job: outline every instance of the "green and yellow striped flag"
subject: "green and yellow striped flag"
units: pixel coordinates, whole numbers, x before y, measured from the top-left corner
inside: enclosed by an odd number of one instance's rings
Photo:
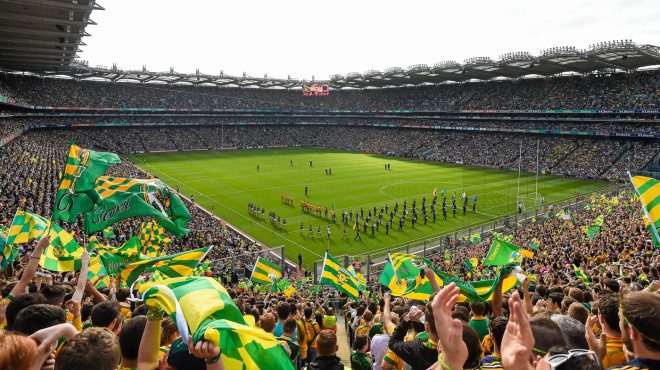
[[[265,258],[259,256],[256,262],[251,275],[250,280],[255,283],[262,284],[271,284],[277,280],[282,278],[282,271],[280,265],[277,264]]]
[[[573,264],[574,272],[576,276],[577,277],[586,285],[591,285],[590,279],[587,276],[580,268]]]
[[[357,278],[350,274],[351,273],[327,252],[326,252],[321,275],[320,284],[332,286],[352,298],[357,299],[359,295],[360,287]]]
[[[95,182],[99,177],[104,175],[107,170],[111,165],[121,163],[120,157],[113,153],[106,153],[83,149],[71,142],[69,149],[68,156],[65,168],[62,174],[55,200],[55,205],[53,213],[53,220],[59,220],[69,222],[75,222],[78,214],[87,212],[91,210],[92,205],[100,200],[98,194],[95,190]]]
[[[182,277],[189,276],[195,268],[211,249],[211,247],[207,247],[183,252],[175,254],[152,259],[141,260],[124,266],[121,270],[121,279],[129,286],[133,284],[143,272],[150,271],[159,271],[163,274],[169,277]]]
[[[355,271],[354,267],[350,264],[347,269],[347,271],[353,275],[357,280],[359,284],[360,290],[366,290],[366,279],[363,274],[360,273]]]
[[[142,248],[142,253],[143,253],[152,258],[159,256],[159,251],[162,246],[167,246],[171,244],[171,240],[167,235],[164,228],[154,221],[144,221],[140,227],[140,232],[138,236],[139,241]]]
[[[247,370],[270,369],[279,369],[294,370],[292,363],[281,346],[272,333],[268,333],[258,328],[249,326],[224,287],[214,279],[202,277],[183,277],[163,280],[144,284],[139,288],[144,302],[150,306],[161,307],[176,323],[184,344],[192,334],[194,344],[203,339],[221,347],[222,359],[227,369]]]
[[[433,293],[433,286],[423,271],[424,267],[428,267],[435,270],[430,260],[412,254],[398,253],[394,253],[389,256],[391,262],[392,268],[397,280],[394,284],[395,289],[390,288],[393,296],[400,296],[406,298],[420,300],[428,300]],[[441,285],[439,277],[435,274],[436,282]],[[380,276],[385,281],[387,277]],[[389,268],[386,269],[389,275]]]
[[[136,179],[101,176],[96,182],[95,190],[100,196],[100,201],[94,204],[93,209],[85,214],[84,225],[85,232],[89,234],[100,231],[121,220],[132,217],[145,216],[155,218],[157,222],[176,237],[181,237],[190,231],[184,228],[191,217],[185,205],[181,199],[158,179]]]
[[[656,247],[660,247],[660,234],[658,229],[660,228],[660,181],[654,178],[639,176],[635,176],[630,178],[634,188],[641,201],[644,219],[645,223],[651,234],[651,237]]]

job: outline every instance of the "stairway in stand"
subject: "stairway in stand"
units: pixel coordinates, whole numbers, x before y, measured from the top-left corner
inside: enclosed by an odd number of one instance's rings
[[[337,355],[341,360],[344,366],[350,368],[350,362],[351,350],[349,342],[348,334],[346,330],[344,316],[337,314],[337,343],[339,347]]]

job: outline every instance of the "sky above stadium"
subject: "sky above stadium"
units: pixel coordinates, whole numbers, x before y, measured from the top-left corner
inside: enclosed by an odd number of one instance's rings
[[[141,69],[143,64],[151,71],[168,71],[171,66],[178,72],[193,73],[198,67],[201,73],[239,75],[246,71],[249,76],[285,78],[327,79],[330,75],[423,64],[432,65],[437,62],[451,60],[461,62],[470,57],[486,56],[496,59],[505,52],[527,51],[535,55],[542,49],[557,46],[575,46],[580,49],[600,41],[630,39],[641,44],[660,45],[660,7],[657,0],[557,0],[546,2],[524,0],[488,1],[377,1],[355,0],[311,1],[307,0],[277,1],[246,0],[235,1],[97,0],[107,10],[92,12],[92,19],[99,24],[86,29],[92,36],[83,39],[87,44],[78,55],[92,66],[102,65],[108,67],[115,63],[122,69]]]

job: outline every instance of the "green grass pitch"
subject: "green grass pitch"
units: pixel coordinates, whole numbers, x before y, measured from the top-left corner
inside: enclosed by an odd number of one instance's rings
[[[327,247],[333,255],[347,254],[352,255],[397,247],[496,219],[515,212],[518,193],[518,172],[460,166],[450,164],[310,148],[270,148],[262,149],[174,153],[156,153],[135,155],[130,158],[135,164],[188,196],[194,194],[197,202],[266,245],[273,247],[285,245],[287,257],[295,261],[299,251],[303,254],[305,265],[310,266],[313,260],[320,259]],[[387,203],[392,207],[399,201],[399,214],[395,216],[393,229],[387,236],[382,224],[374,237],[363,234],[361,240],[353,240],[355,233],[352,222],[348,229],[349,241],[342,241],[341,210],[357,212],[363,206],[366,212],[375,206],[379,208]],[[584,194],[610,186],[608,183],[543,176],[539,176],[537,203],[543,194],[547,205],[573,196],[577,193]],[[436,208],[438,214],[436,223],[431,223],[431,214],[425,227],[420,211],[416,228],[412,229],[408,218],[402,232],[396,231],[403,201],[407,199],[409,206],[416,197],[418,213],[422,198],[426,196],[428,209],[434,188],[446,189],[448,217],[446,222],[442,220],[440,196]],[[337,223],[333,224],[321,218],[303,213],[299,208],[302,199],[337,210]],[[520,192],[527,210],[533,209],[535,200],[535,175],[523,173],[520,179]],[[287,219],[287,230],[275,229],[268,220],[269,210]],[[248,201],[266,209],[266,221],[252,216],[247,209]],[[465,191],[470,201],[467,214],[463,217],[460,196]],[[294,195],[294,206],[284,205],[280,199],[282,193]],[[452,218],[451,196],[456,191],[458,215]],[[477,214],[471,213],[471,198],[477,193]],[[310,224],[314,226],[314,237],[308,237],[307,229]],[[331,224],[331,239],[325,237],[327,224]],[[322,238],[316,237],[316,227],[322,225]],[[391,172],[384,169],[385,163],[391,163]],[[332,168],[332,175],[325,175],[325,168]],[[304,195],[304,187],[309,186],[309,196]],[[306,228],[300,236],[300,223]]]

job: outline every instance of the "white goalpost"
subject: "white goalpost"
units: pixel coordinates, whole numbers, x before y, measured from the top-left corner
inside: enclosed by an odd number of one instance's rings
[[[520,182],[522,170],[522,148],[523,140],[521,137],[519,148],[519,160],[517,186],[517,193],[515,207],[517,212],[521,211],[526,212],[529,206],[533,209],[540,206],[545,206],[542,195],[538,191],[539,172],[540,174],[539,165],[540,141],[537,137],[536,148],[536,159],[534,185],[534,192],[521,193],[521,186]]]

